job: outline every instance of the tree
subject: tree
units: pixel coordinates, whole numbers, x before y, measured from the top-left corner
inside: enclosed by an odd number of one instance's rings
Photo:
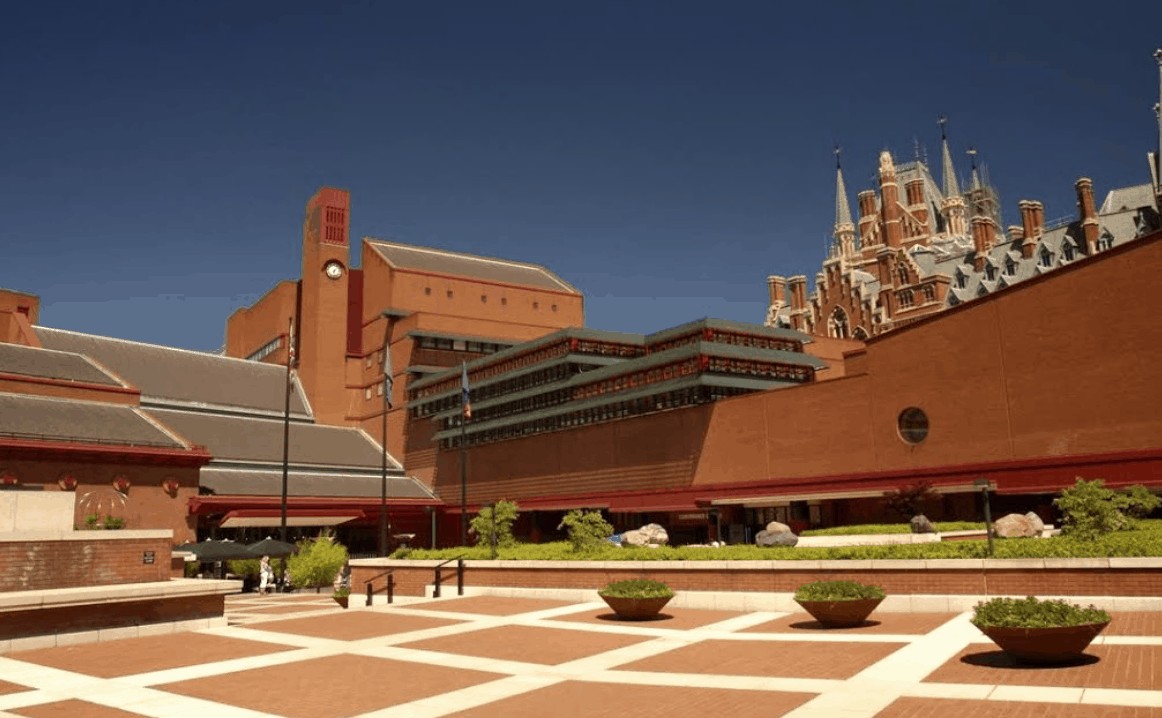
[[[1083,540],[1091,540],[1105,534],[1124,529],[1129,527],[1129,521],[1119,508],[1119,495],[1104,486],[1104,481],[1099,479],[1088,481],[1078,477],[1074,486],[1063,490],[1060,497],[1054,500],[1054,504],[1061,512],[1063,517],[1062,534]]]
[[[287,571],[293,584],[302,587],[319,587],[331,584],[338,573],[343,569],[348,559],[348,553],[346,547],[335,541],[332,536],[324,534],[317,538],[298,542],[299,551],[288,559]]]
[[[491,505],[483,507],[479,513],[470,521],[470,527],[478,537],[478,543],[485,546],[508,547],[516,545],[516,540],[512,533],[512,527],[519,516],[519,506],[514,502],[502,499]]]
[[[1162,504],[1162,499],[1144,486],[1140,485],[1133,485],[1115,499],[1116,506],[1128,517],[1132,519],[1141,519],[1148,516]]]
[[[884,492],[883,498],[886,506],[904,518],[909,519],[923,512],[923,506],[939,499],[939,494],[933,490],[931,483],[926,481],[919,482],[901,487],[897,490]]]
[[[582,552],[596,548],[604,544],[613,532],[613,528],[598,511],[586,511],[579,509],[573,509],[566,514],[558,528],[566,528],[574,552]]]

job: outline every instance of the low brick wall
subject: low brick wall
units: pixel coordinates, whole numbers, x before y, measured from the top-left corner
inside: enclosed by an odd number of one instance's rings
[[[847,579],[880,585],[891,595],[1051,595],[1152,597],[1162,595],[1162,558],[1116,558],[1112,559],[956,559],[921,561],[886,560],[882,561],[593,562],[465,561],[465,586],[596,590],[613,581],[636,578],[659,579],[678,591],[713,591],[791,593],[804,583],[819,580]],[[352,561],[352,592],[363,593],[369,580],[376,595],[384,593],[387,572],[392,572],[396,594],[421,597],[433,582],[436,561],[361,559]],[[453,562],[442,568],[444,595],[451,595],[456,586],[456,566]]]
[[[94,531],[20,532],[0,535],[0,592],[168,581],[172,570],[172,531]]]
[[[197,595],[158,598],[147,600],[30,609],[3,613],[0,622],[0,641],[35,636],[148,625],[206,618],[221,618],[224,614],[224,595]]]

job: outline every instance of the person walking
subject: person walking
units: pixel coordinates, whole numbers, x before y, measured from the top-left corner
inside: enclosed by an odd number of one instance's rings
[[[261,559],[259,570],[259,593],[266,594],[270,593],[274,579],[274,573],[270,563],[269,556],[264,555]]]

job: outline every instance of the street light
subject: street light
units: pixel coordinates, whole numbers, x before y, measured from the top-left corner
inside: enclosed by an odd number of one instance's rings
[[[989,497],[990,483],[987,478],[983,477],[974,481],[974,486],[981,490],[983,498],[983,505],[988,545],[988,554],[991,558],[994,554],[993,535]]]
[[[393,383],[393,373],[390,352],[390,339],[391,317],[385,310],[381,315],[385,322],[383,346],[383,360],[382,364],[383,378],[383,400],[381,430],[381,495],[379,541],[379,556],[387,556],[389,530],[387,492],[387,467],[388,461],[387,440],[388,411],[392,407],[391,394]]]

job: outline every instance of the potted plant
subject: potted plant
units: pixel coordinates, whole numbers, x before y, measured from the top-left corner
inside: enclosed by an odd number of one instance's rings
[[[1091,642],[1112,620],[1107,612],[1092,605],[1084,607],[1061,600],[1040,600],[1031,596],[1023,599],[1009,598],[996,598],[976,604],[971,622],[1004,651],[1019,662],[1049,664],[1071,662],[1080,657]]]
[[[630,579],[611,583],[598,592],[600,596],[622,620],[648,620],[657,616],[661,610],[674,596],[674,591],[664,583],[647,579]]]
[[[344,585],[335,588],[331,597],[344,609],[348,608],[349,598],[351,591],[349,586]]]
[[[849,580],[814,581],[798,588],[793,599],[818,622],[824,626],[831,628],[852,627],[862,625],[871,613],[885,597],[884,591],[878,586],[863,584]]]

